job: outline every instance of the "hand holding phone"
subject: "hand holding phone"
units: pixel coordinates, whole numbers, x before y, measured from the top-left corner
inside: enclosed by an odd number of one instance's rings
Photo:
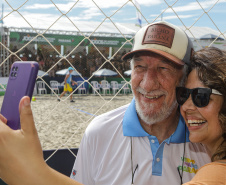
[[[28,62],[22,61],[24,62],[18,61],[20,62],[14,62],[11,68],[7,85],[1,110],[1,114],[7,119],[7,125],[13,129],[15,130],[20,129],[19,103],[20,101],[23,96],[29,96],[31,100],[36,80],[39,67],[38,63],[33,61],[26,61]]]

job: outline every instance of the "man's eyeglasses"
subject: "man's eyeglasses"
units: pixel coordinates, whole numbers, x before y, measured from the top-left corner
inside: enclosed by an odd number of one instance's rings
[[[211,94],[222,95],[220,92],[214,89],[208,88],[198,88],[190,89],[183,87],[176,87],[176,95],[177,101],[179,105],[182,105],[186,102],[190,95],[191,93],[191,97],[193,102],[195,106],[200,108],[203,107],[207,106],[209,102],[210,96]]]

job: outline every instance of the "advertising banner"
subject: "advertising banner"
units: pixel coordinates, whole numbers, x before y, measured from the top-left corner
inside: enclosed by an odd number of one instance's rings
[[[55,46],[57,45],[74,46],[78,45],[83,46],[89,46],[93,45],[107,47],[120,47],[126,42],[126,38],[108,37],[90,37],[90,41],[89,39],[83,39],[86,38],[82,36],[70,35],[61,35],[49,34],[45,34],[42,36],[38,36],[37,34],[33,33],[14,32],[10,32],[10,42],[13,43],[25,44],[29,42],[34,43],[46,45],[50,43]],[[132,48],[132,44],[130,43],[126,43],[123,48]]]
[[[33,33],[28,33],[14,32],[10,32],[10,42],[16,42],[20,44],[26,44],[24,43],[30,42],[40,44],[47,44],[51,43],[53,45],[77,45],[85,38],[82,36],[61,35],[45,34],[43,35],[45,36],[38,36],[37,34]]]

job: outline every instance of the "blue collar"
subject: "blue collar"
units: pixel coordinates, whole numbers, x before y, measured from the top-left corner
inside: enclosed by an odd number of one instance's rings
[[[150,136],[142,127],[139,121],[136,110],[135,105],[135,100],[134,97],[131,103],[127,109],[124,116],[123,121],[123,135],[126,136],[137,137],[141,137]],[[180,114],[179,122],[176,130],[166,141],[169,145],[170,141],[172,143],[184,143],[185,135],[185,128],[186,126],[183,118]],[[189,133],[187,127],[186,129],[186,142],[190,141],[189,140]]]

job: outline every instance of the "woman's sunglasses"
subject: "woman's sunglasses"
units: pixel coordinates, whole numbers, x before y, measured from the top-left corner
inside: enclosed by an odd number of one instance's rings
[[[192,100],[195,106],[200,108],[203,107],[207,106],[209,103],[210,96],[211,94],[222,95],[220,92],[214,89],[208,88],[198,88],[190,89],[183,87],[176,87],[176,95],[177,101],[179,105],[183,105],[186,102],[190,95],[191,93]]]

